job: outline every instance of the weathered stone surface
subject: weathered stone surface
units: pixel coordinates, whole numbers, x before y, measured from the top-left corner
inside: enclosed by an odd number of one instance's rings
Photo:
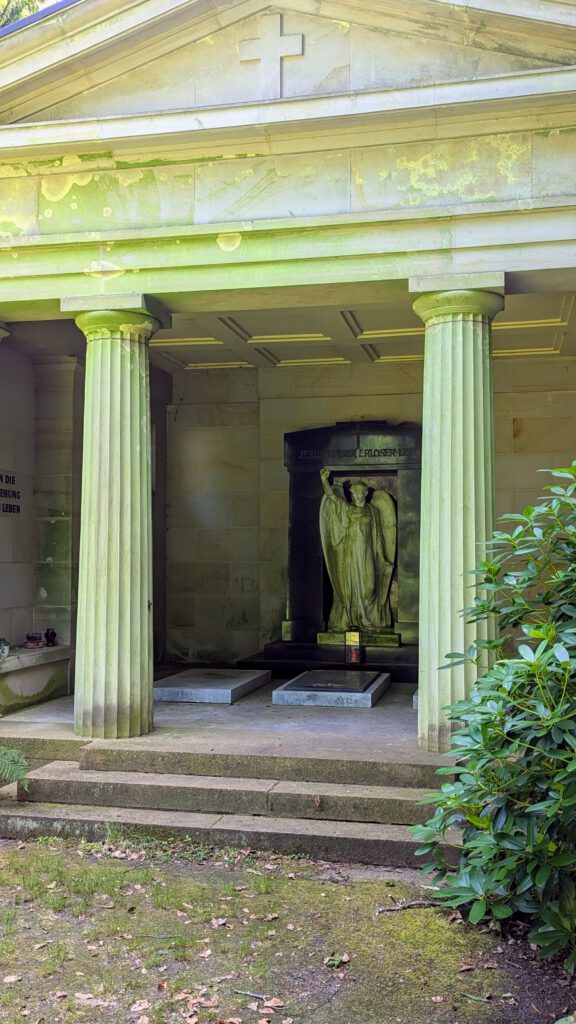
[[[262,671],[192,668],[171,676],[154,686],[154,697],[155,701],[185,703],[208,703],[231,704],[269,682],[272,674],[268,671]]]
[[[19,800],[27,802],[40,802],[167,810],[229,813],[326,820],[410,824],[425,820],[429,815],[429,809],[420,803],[425,791],[420,789],[375,786],[339,785],[324,783],[287,782],[270,779],[201,776],[88,770],[64,761],[50,763],[30,772],[27,790],[19,788]]]
[[[302,681],[303,689],[294,689],[295,679],[278,687],[273,691],[272,702],[276,705],[345,708],[372,708],[391,685],[391,677],[389,673],[380,674],[361,692],[348,692],[324,689],[310,690],[305,689],[307,678],[313,683],[313,678],[317,673],[313,670],[297,678]]]
[[[495,315],[502,310],[505,300],[498,294],[477,289],[424,294],[414,302],[414,309],[426,324],[424,386],[420,565],[419,740],[425,750],[446,751],[450,746],[452,727],[443,709],[467,696],[482,667],[468,664],[445,668],[447,654],[467,651],[476,639],[487,640],[492,624],[468,622],[460,612],[474,603],[467,572],[475,566],[494,527],[494,503],[493,393],[490,325]]]
[[[268,794],[268,813],[273,816],[405,824],[427,820],[430,815],[430,808],[419,803],[426,790],[397,787],[363,786],[346,784],[338,785],[326,783],[286,782],[279,781]]]
[[[160,324],[151,315],[122,311],[99,310],[82,313],[76,321],[88,340],[83,451],[82,498],[76,663],[75,727],[79,735],[109,737],[141,735],[152,730],[152,533],[151,512],[152,478],[148,340]]]
[[[242,754],[214,753],[207,750],[185,750],[167,740],[160,746],[124,746],[117,743],[111,746],[98,741],[81,748],[80,767],[102,771],[112,770],[255,778],[266,778],[375,785],[379,784],[414,787],[438,786],[437,764],[426,765],[408,761],[401,762],[332,756],[316,757],[312,755],[295,757],[278,754]]]
[[[19,799],[24,801],[134,808],[215,813],[267,814],[267,792],[276,784],[270,780],[187,776],[164,774],[88,771],[64,761],[52,763],[29,774],[29,790],[19,789]]]
[[[26,650],[22,648],[13,648],[7,658],[0,663],[0,716],[25,708],[45,700],[65,695],[69,692],[70,662],[71,649],[65,646],[36,650]]]
[[[330,822],[234,815],[217,815],[101,807],[88,808],[78,805],[59,806],[39,804],[34,806],[20,805],[0,810],[0,837],[26,839],[42,835],[83,836],[89,839],[105,839],[110,825],[124,827],[147,834],[186,835],[195,840],[222,846],[234,845],[284,852],[298,852],[328,860],[391,865],[418,865],[415,854],[418,844],[404,826],[358,823]]]

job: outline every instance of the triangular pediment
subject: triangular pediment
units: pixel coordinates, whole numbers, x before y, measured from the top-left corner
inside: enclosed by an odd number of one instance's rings
[[[514,16],[486,11],[490,1],[463,6],[443,0],[351,0],[347,3],[292,0],[272,6],[253,0],[236,0],[220,5],[199,0],[142,0],[138,3],[106,0],[80,0],[59,15],[58,25],[50,15],[7,36],[0,47],[0,120],[6,123],[96,118],[184,110],[378,90],[402,90],[441,83],[474,81],[576,62],[576,27],[541,20],[536,37],[534,16],[521,17],[524,6],[531,16],[533,3],[517,3]]]

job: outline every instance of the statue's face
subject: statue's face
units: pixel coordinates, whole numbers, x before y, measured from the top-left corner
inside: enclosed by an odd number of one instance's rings
[[[357,507],[362,507],[366,504],[367,489],[363,485],[360,484],[351,486],[350,491],[352,501]]]

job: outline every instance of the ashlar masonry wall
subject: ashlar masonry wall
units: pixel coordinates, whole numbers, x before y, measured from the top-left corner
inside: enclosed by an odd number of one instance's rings
[[[168,494],[167,651],[170,657],[186,660],[227,661],[255,652],[268,640],[279,638],[285,610],[288,525],[288,474],[283,463],[283,436],[288,431],[332,424],[338,421],[381,418],[393,423],[422,421],[422,362],[259,370],[246,369],[182,373],[175,378],[173,403],[168,416]],[[539,359],[499,358],[494,361],[497,514],[517,510],[536,500],[548,479],[539,469],[563,465],[576,458],[576,358],[551,357]]]
[[[7,341],[0,345],[0,477],[0,600],[0,637],[5,637],[11,645],[22,642],[27,631],[31,629],[35,589],[34,574],[34,517],[33,494],[35,462],[35,429],[34,372],[30,359],[16,351]],[[19,493],[20,497],[16,498],[4,495],[2,491]]]
[[[232,660],[255,651],[258,647],[260,570],[260,438],[257,371],[223,372],[182,373],[174,379],[173,405],[168,409],[167,655],[176,659],[206,661]]]

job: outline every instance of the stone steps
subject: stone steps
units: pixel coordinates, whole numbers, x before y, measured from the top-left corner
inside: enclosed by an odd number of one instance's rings
[[[228,846],[289,853],[298,853],[325,860],[396,866],[418,866],[422,862],[414,855],[418,845],[406,826],[359,822],[331,821],[232,814],[226,815],[72,804],[60,805],[39,803],[13,804],[6,803],[0,813],[0,838],[26,839],[48,835],[82,837],[91,840],[119,841],[113,830],[127,831],[135,837],[139,834],[179,837],[186,836],[196,842],[217,847]]]
[[[83,769],[67,761],[56,761],[30,772],[28,790],[19,789],[19,800],[31,802],[91,805],[168,811],[250,815],[271,817],[405,825],[425,821],[430,815],[429,806],[420,803],[425,794],[425,789],[238,777],[228,778],[183,774]]]
[[[376,758],[351,756],[347,753],[339,756],[337,749],[328,754],[300,755],[288,754],[281,751],[234,753],[181,742],[174,742],[164,737],[160,743],[154,736],[148,738],[109,741],[95,739],[79,749],[76,755],[83,770],[135,772],[142,773],[312,782],[348,785],[396,787],[420,789],[439,788],[442,779],[436,774],[438,766],[450,764],[444,759],[431,757],[402,760],[396,755],[388,761],[381,756]]]

